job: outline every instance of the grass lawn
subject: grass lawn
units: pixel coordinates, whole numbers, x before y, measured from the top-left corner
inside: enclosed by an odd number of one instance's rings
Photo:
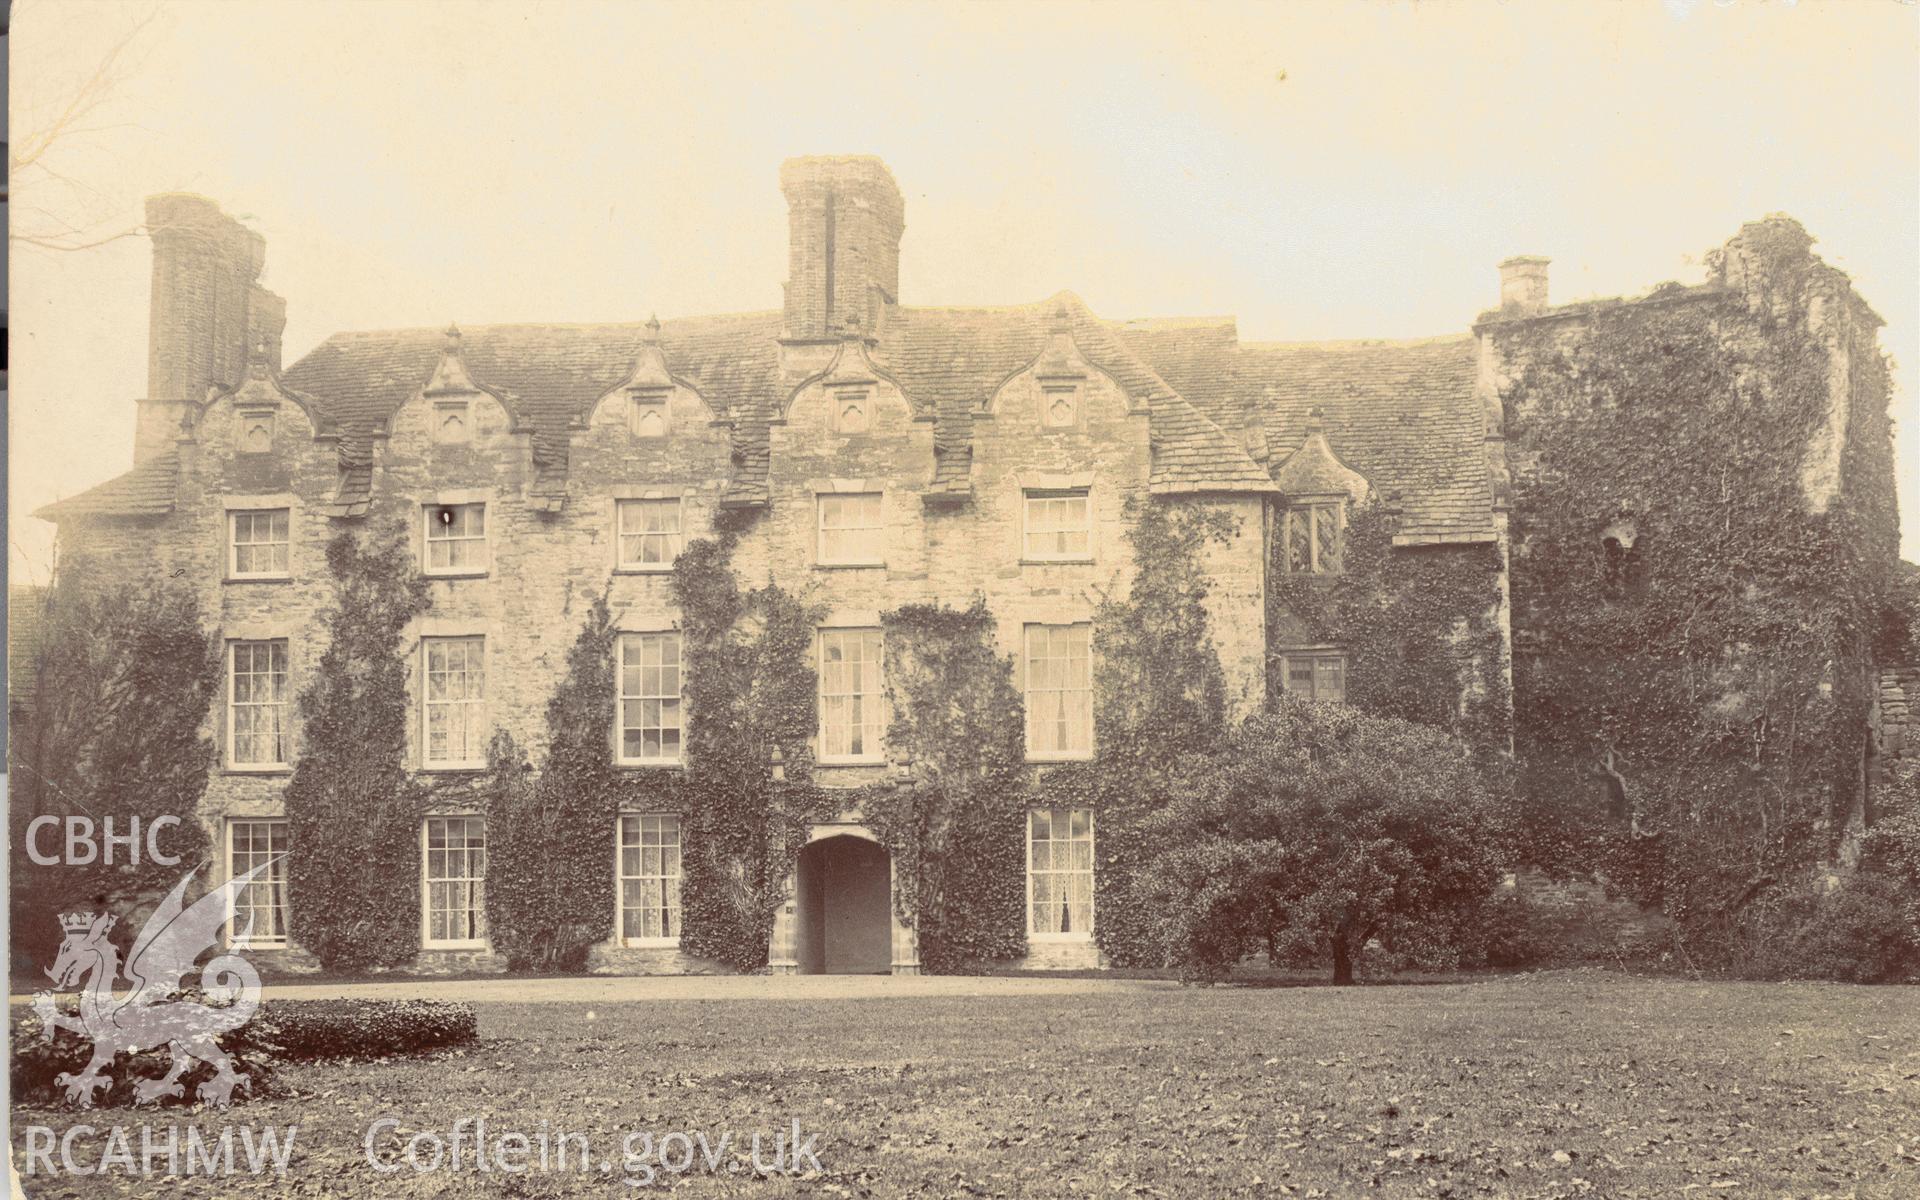
[[[1920,1197],[1920,989],[1691,982],[1579,973],[1419,987],[1185,989],[1148,983],[1129,993],[1074,996],[644,1003],[594,1009],[578,1003],[482,1005],[480,1047],[429,1059],[285,1068],[282,1094],[221,1113],[14,1110],[16,1153],[22,1124],[196,1124],[212,1135],[225,1125],[300,1125],[286,1178],[161,1180],[122,1175],[26,1180],[28,1196],[160,1195],[525,1196],[630,1194],[619,1161],[627,1133],[734,1132],[731,1160],[755,1130],[800,1128],[814,1136],[821,1172],[770,1178],[702,1170],[653,1185],[687,1195],[828,1196],[1218,1195]],[[583,1131],[614,1172],[377,1174],[363,1149],[369,1124],[391,1113],[401,1124],[374,1147],[389,1162],[416,1130],[447,1135],[456,1118],[487,1117],[489,1133]]]

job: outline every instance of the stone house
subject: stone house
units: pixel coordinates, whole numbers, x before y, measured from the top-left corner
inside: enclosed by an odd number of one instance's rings
[[[680,547],[737,513],[741,577],[778,579],[820,600],[818,783],[854,787],[889,772],[879,674],[881,614],[908,603],[988,604],[1027,701],[1029,758],[1037,767],[1094,756],[1090,627],[1100,594],[1130,577],[1126,506],[1169,498],[1227,513],[1237,532],[1206,552],[1212,632],[1235,716],[1257,709],[1273,688],[1394,708],[1417,674],[1443,697],[1427,718],[1466,721],[1504,744],[1513,737],[1512,477],[1503,400],[1514,328],[1579,319],[1546,307],[1545,259],[1502,263],[1500,307],[1467,333],[1412,343],[1243,344],[1232,319],[1106,320],[1067,291],[1032,304],[974,309],[911,306],[898,292],[903,200],[886,167],[873,158],[798,158],[780,170],[791,222],[786,302],[782,311],[588,325],[522,325],[341,333],[283,368],[284,301],[260,286],[265,242],[203,197],[167,194],[148,201],[154,249],[148,396],[139,402],[134,469],[38,514],[58,523],[63,557],[101,557],[129,576],[192,580],[225,648],[226,684],[206,725],[220,752],[200,812],[227,871],[244,871],[289,847],[281,795],[300,750],[296,697],[323,653],[331,591],[323,549],[339,525],[402,513],[433,603],[407,635],[413,666],[410,767],[429,774],[476,771],[495,728],[539,753],[546,710],[589,597],[606,589],[619,631],[618,722],[609,751],[623,770],[676,770],[686,715],[671,568]],[[915,939],[890,910],[887,855],[856,810],[815,826],[769,952],[774,970],[917,971]],[[1343,574],[1348,530],[1370,520],[1383,531],[1386,565],[1461,562],[1475,583],[1419,641],[1348,646],[1334,624],[1275,600]],[[674,813],[619,816],[618,917],[594,961],[600,970],[696,970],[677,954],[679,827]],[[435,812],[420,827],[422,970],[485,964],[485,818],[476,812]],[[1028,830],[1032,963],[1092,965],[1094,823],[1086,811],[1038,812]],[[273,882],[247,894],[256,949],[303,961],[286,939],[285,888]]]

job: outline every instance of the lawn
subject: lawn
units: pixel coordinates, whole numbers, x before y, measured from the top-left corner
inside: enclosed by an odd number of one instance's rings
[[[1420,987],[1186,989],[1149,982],[1122,994],[847,1000],[483,1005],[480,1047],[429,1059],[285,1068],[282,1095],[215,1113],[138,1114],[161,1125],[300,1125],[286,1178],[160,1181],[122,1175],[27,1180],[28,1196],[159,1195],[531,1196],[624,1194],[621,1141],[633,1131],[735,1133],[720,1170],[660,1179],[680,1195],[837,1196],[1207,1195],[1920,1197],[1920,991],[1910,988],[1684,982],[1577,972]],[[583,1131],[614,1171],[376,1173],[363,1148],[369,1124],[388,1114],[374,1151],[390,1163],[416,1130],[447,1136],[457,1118],[486,1116],[490,1142],[506,1131]],[[725,1168],[755,1130],[789,1129],[795,1120],[814,1143],[821,1171],[767,1178]],[[80,1114],[18,1108],[14,1124],[129,1123],[132,1112]]]

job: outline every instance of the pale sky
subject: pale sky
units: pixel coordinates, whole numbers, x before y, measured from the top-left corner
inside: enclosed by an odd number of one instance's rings
[[[59,222],[111,233],[137,225],[142,196],[172,189],[209,194],[267,237],[266,285],[288,298],[288,363],[336,330],[520,321],[626,320],[779,307],[786,262],[779,161],[798,154],[876,153],[888,161],[907,199],[900,297],[906,304],[1017,304],[1069,287],[1105,317],[1234,314],[1246,341],[1457,335],[1497,299],[1495,263],[1518,252],[1550,255],[1555,303],[1702,279],[1701,255],[1765,213],[1797,216],[1887,322],[1881,341],[1899,364],[1896,418],[1917,430],[1914,363],[1920,362],[1920,9],[1891,1],[1836,4],[1003,4],[204,3],[170,0],[131,45],[125,79],[85,126],[12,184],[15,231]],[[129,467],[136,400],[145,389],[149,245],[136,236],[75,254],[13,248],[11,564],[17,578],[45,579],[51,528],[24,513]],[[15,151],[149,8],[32,0],[14,7],[12,116]],[[1902,509],[1920,514],[1920,433],[1901,445]],[[1920,516],[1906,522],[1906,557],[1920,560]]]

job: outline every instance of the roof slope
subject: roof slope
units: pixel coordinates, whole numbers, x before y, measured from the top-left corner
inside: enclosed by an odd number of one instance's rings
[[[1153,492],[1270,492],[1318,409],[1331,451],[1400,507],[1397,542],[1482,541],[1495,535],[1482,414],[1474,395],[1475,345],[1471,336],[1413,342],[1241,344],[1231,318],[1105,322],[1065,292],[1040,303],[999,308],[890,308],[870,355],[921,412],[935,417],[935,467],[930,500],[956,502],[971,494],[972,421],[1006,380],[1039,360],[1056,334],[1069,332],[1078,351],[1150,414]],[[556,505],[564,495],[569,437],[596,400],[626,380],[651,334],[648,323],[479,326],[463,331],[460,349],[474,382],[500,396],[518,429],[532,436],[537,498]],[[372,444],[397,408],[426,385],[448,343],[444,332],[418,329],[335,335],[285,371],[281,383],[312,401],[323,433],[339,435],[342,477],[333,515],[364,513],[372,482]],[[657,337],[668,370],[694,387],[732,428],[735,471],[724,502],[747,507],[768,501],[769,426],[796,381],[781,376],[780,312],[684,318],[659,324]],[[38,514],[52,519],[95,514],[156,515],[171,510],[179,460],[172,452]]]
[[[130,516],[164,515],[174,507],[179,461],[177,451],[168,450],[116,477],[77,495],[42,507],[33,514],[43,519],[56,520],[99,515]]]
[[[1305,442],[1311,412],[1320,409],[1331,449],[1383,494],[1396,493],[1401,512],[1395,536],[1399,542],[1488,540],[1494,536],[1492,488],[1486,460],[1484,415],[1474,393],[1476,354],[1474,338],[1464,337],[1423,341],[1246,345],[1239,356],[1235,385],[1256,405],[1276,465]]]

